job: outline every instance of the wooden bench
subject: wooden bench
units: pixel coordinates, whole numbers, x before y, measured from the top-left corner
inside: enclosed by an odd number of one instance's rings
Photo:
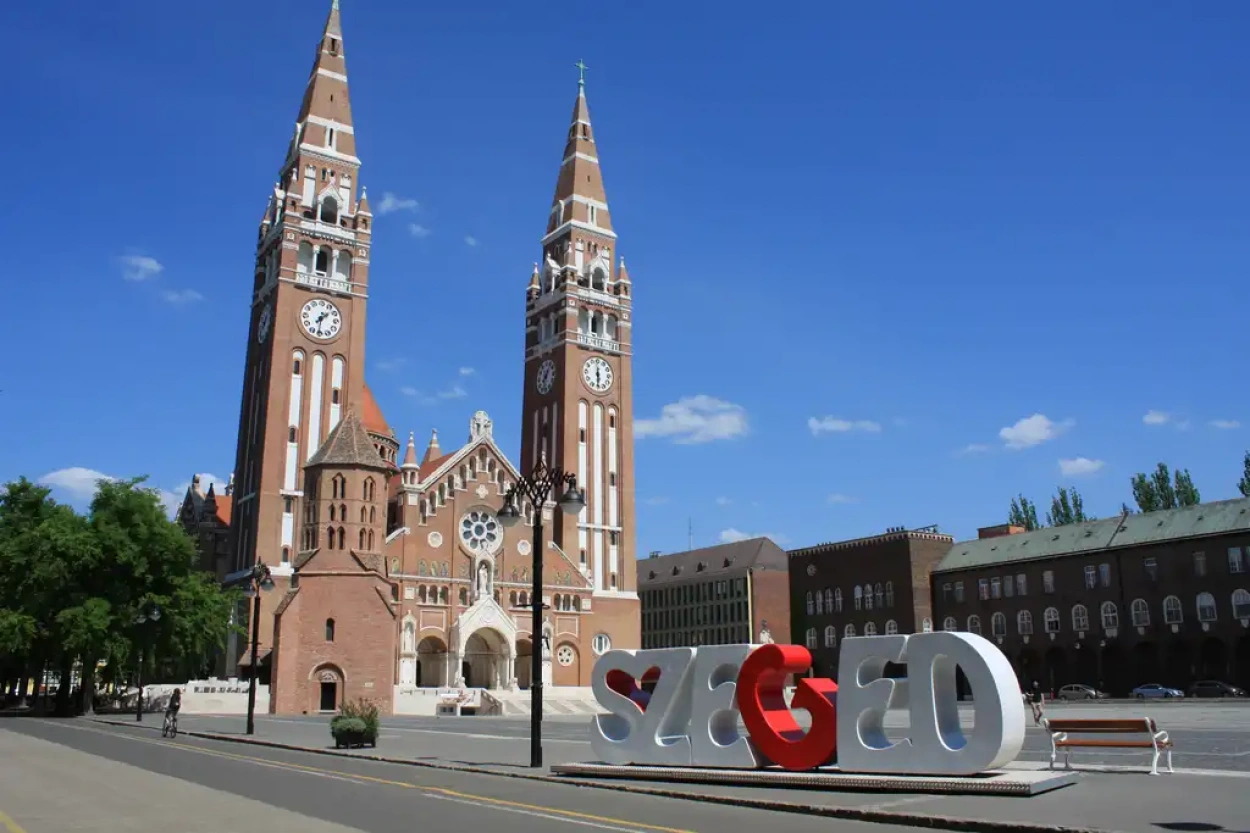
[[[1050,737],[1052,746],[1050,764],[1053,770],[1058,750],[1062,748],[1065,753],[1065,769],[1071,769],[1070,760],[1071,749],[1079,747],[1094,748],[1151,749],[1153,754],[1150,775],[1159,775],[1158,766],[1160,755],[1167,752],[1167,772],[1174,772],[1172,764],[1172,743],[1166,731],[1159,730],[1154,720],[1149,718],[1115,719],[1053,719],[1043,718],[1043,724]],[[1071,738],[1072,734],[1083,735],[1095,735],[1146,736],[1133,739],[1118,739],[1107,737]]]

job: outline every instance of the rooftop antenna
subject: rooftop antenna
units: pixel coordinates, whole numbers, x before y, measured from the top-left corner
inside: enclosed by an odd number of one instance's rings
[[[692,518],[688,518],[688,550],[693,550],[693,533]]]

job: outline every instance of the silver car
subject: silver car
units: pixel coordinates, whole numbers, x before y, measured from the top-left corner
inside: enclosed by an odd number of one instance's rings
[[[1184,693],[1179,690],[1152,683],[1139,686],[1130,693],[1135,699],[1179,699],[1184,697]]]
[[[1079,700],[1088,700],[1107,699],[1109,695],[1094,688],[1083,684],[1070,684],[1062,687],[1057,694],[1057,698],[1064,701]]]

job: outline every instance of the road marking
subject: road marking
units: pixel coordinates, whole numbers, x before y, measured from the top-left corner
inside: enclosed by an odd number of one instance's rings
[[[2,811],[0,811],[0,823],[8,833],[27,833],[16,821]]]
[[[350,781],[361,784],[372,783],[417,790],[433,798],[450,798],[456,802],[479,806],[484,802],[498,809],[546,818],[552,820],[619,831],[654,831],[658,833],[694,833],[687,830],[654,825],[550,807],[545,807],[443,788],[303,765],[218,750],[205,749],[187,744],[134,736],[127,733],[85,727],[50,721],[40,720],[41,723],[195,753],[252,763],[267,767]],[[19,828],[8,833],[26,833]]]

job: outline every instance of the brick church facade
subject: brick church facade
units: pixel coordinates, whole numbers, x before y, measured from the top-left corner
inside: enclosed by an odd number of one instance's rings
[[[338,0],[325,23],[279,182],[274,186],[258,234],[236,459],[229,495],[188,494],[183,517],[214,550],[205,556],[221,574],[263,562],[271,569],[277,588],[260,596],[259,677],[270,684],[270,711],[281,714],[325,711],[357,697],[372,699],[387,713],[404,691],[449,686],[510,690],[528,687],[531,651],[542,650],[544,680],[556,686],[588,686],[595,658],[612,647],[638,648],[640,637],[634,533],[631,283],[616,248],[582,81],[575,102],[538,265],[517,294],[525,335],[520,468],[497,446],[488,414],[473,414],[466,443],[443,450],[436,430],[420,456],[412,432],[402,445],[365,383],[365,312],[371,297],[372,214],[360,177]],[[523,521],[506,530],[497,519],[509,487],[543,461],[577,475],[587,506],[568,516],[555,505],[521,507]],[[545,533],[543,601],[549,606],[540,640],[529,632],[533,521],[542,511]],[[224,658],[228,671],[250,672],[242,638]]]

